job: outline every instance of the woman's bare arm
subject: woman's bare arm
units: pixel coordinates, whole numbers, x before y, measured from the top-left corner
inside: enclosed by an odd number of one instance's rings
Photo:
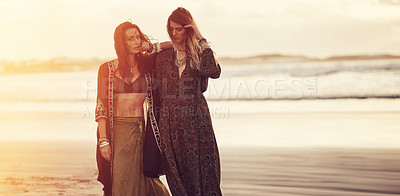
[[[100,118],[99,120],[98,118],[99,134],[99,138],[102,139],[108,139],[106,133],[106,119],[104,118]],[[100,150],[102,157],[108,161],[111,161],[111,149],[110,145],[105,145],[107,146],[100,147]]]

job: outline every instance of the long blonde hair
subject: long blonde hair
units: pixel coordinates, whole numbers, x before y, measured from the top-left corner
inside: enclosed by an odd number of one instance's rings
[[[184,46],[186,50],[186,55],[188,66],[194,69],[199,70],[201,61],[200,57],[201,49],[195,36],[195,32],[190,28],[186,28],[185,31]],[[170,22],[172,21],[183,26],[190,24],[195,24],[195,22],[192,16],[189,11],[184,8],[180,7],[177,8],[177,9],[173,11],[171,15],[169,17],[167,23],[167,30],[170,38],[174,43],[173,35],[170,26]]]

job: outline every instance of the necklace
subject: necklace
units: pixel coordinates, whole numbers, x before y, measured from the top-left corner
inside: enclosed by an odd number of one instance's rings
[[[186,65],[186,55],[184,58],[180,59],[178,59],[179,54],[178,51],[182,51],[178,49],[176,53],[176,59],[175,63],[179,69],[180,68],[181,68]]]
[[[129,72],[132,73],[135,71],[133,70],[135,66],[136,68],[136,64],[132,64],[134,65],[128,67]]]
[[[176,64],[178,68],[183,68],[181,67],[185,66],[186,62],[186,58],[181,59],[183,60],[178,60],[177,58],[176,63]]]

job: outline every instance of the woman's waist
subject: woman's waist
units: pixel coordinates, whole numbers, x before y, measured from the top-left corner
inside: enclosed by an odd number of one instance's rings
[[[143,106],[118,106],[114,107],[114,116],[129,117],[137,117],[144,116],[144,111]]]
[[[123,122],[127,123],[142,122],[144,121],[144,117],[142,116],[131,117],[123,116],[114,116],[113,119],[114,123],[125,123]]]

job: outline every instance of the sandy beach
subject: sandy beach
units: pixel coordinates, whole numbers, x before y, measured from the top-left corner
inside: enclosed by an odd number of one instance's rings
[[[399,195],[400,191],[400,129],[400,105],[397,99],[368,99],[366,100],[313,100],[289,101],[209,101],[215,132],[219,144],[222,164],[222,188],[224,195],[341,195],[345,196],[362,195]],[[101,195],[101,184],[96,181],[97,172],[95,162],[95,124],[90,113],[84,113],[94,103],[15,103],[1,104],[0,123],[5,131],[1,131],[0,154],[0,195]]]
[[[361,196],[396,195],[400,194],[400,149],[372,149],[340,148],[320,148],[248,147],[221,147],[222,169],[222,188],[224,195],[274,195],[278,196],[295,195],[328,195]],[[82,142],[5,142],[0,145],[1,149],[0,195],[101,195],[101,185],[96,180],[96,171],[93,144]],[[162,178],[165,183],[165,177]]]
[[[223,166],[223,177],[222,186],[225,195],[263,195],[286,196],[305,195],[326,196],[330,195],[353,196],[396,195],[400,195],[400,166],[399,149],[389,149],[321,148],[274,148],[227,148],[222,150]]]
[[[231,1],[133,1],[3,0],[0,4],[0,41],[0,196],[103,196],[102,184],[97,181],[98,173],[95,154],[97,145],[95,111],[103,118],[102,105],[108,114],[131,113],[139,101],[137,93],[116,97],[119,82],[107,83],[109,73],[127,80],[149,73],[153,78],[148,86],[157,87],[162,101],[185,101],[194,91],[198,99],[198,89],[193,89],[196,79],[207,77],[207,89],[202,92],[208,104],[221,161],[221,188],[224,196],[400,196],[400,0],[361,0]],[[170,69],[187,68],[187,78],[175,77],[175,72],[160,75],[158,66],[170,64]],[[142,83],[125,83],[125,92],[141,93],[136,88]],[[100,68],[114,59],[118,60],[111,72]],[[221,69],[217,75],[208,64],[213,58]],[[135,24],[134,28],[120,29],[118,25],[127,22]],[[165,89],[163,84],[170,84],[172,78],[179,88]],[[170,42],[174,50],[172,59],[162,57],[168,53]],[[213,57],[209,56],[204,48],[211,48]],[[107,98],[111,100],[99,103],[97,98]],[[160,180],[168,187],[165,175]],[[106,94],[100,91],[102,86],[108,89]],[[188,18],[182,7],[191,13]],[[133,107],[120,109],[121,104]],[[187,112],[200,113],[198,108]]]

